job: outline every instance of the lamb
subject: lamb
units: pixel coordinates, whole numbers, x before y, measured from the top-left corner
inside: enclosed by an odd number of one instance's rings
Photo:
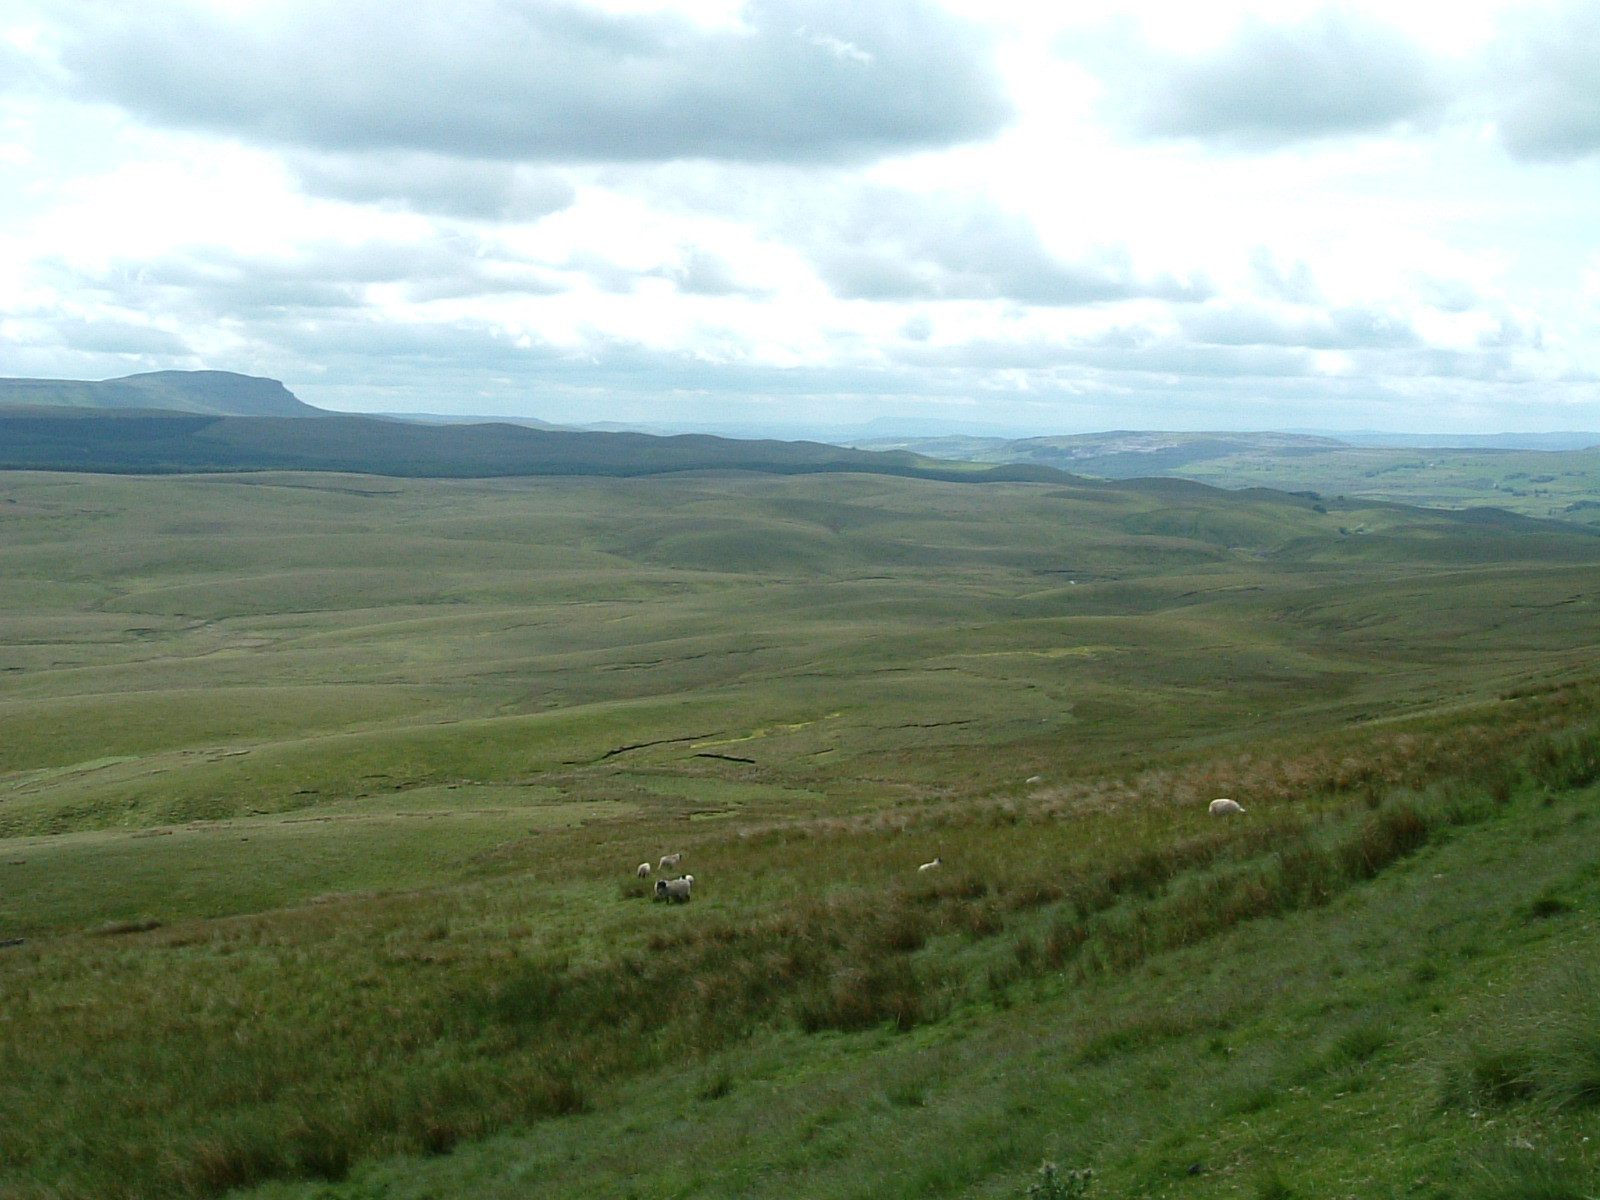
[[[693,875],[686,875],[681,878],[672,880],[660,879],[655,882],[655,899],[686,903],[691,900],[691,890],[694,880]]]
[[[1218,798],[1210,802],[1209,811],[1211,815],[1220,815],[1243,814],[1246,810],[1234,800],[1226,798]]]
[[[942,855],[929,862],[921,864],[918,868],[919,873],[927,872],[938,869],[942,866]]]
[[[670,869],[675,869],[680,863],[682,856],[682,852],[661,856],[657,869],[664,872]]]
[[[641,862],[636,870],[637,877],[641,879],[647,878],[652,873],[652,868],[650,862]]]

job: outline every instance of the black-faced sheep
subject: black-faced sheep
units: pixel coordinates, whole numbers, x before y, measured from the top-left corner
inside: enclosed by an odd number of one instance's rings
[[[694,879],[693,875],[686,875],[681,878],[672,880],[660,879],[655,883],[655,899],[671,902],[689,902],[691,898],[691,890]]]
[[[1224,798],[1218,798],[1210,802],[1209,811],[1210,815],[1222,815],[1241,814],[1246,811],[1242,806],[1232,799]]]
[[[932,871],[942,867],[942,855],[931,861],[921,864],[918,868],[919,873]]]

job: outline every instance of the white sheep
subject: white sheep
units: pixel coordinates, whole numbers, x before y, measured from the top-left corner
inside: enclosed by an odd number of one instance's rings
[[[918,868],[919,873],[928,872],[942,867],[942,855],[929,862],[921,864]]]
[[[641,879],[647,878],[652,873],[652,868],[650,862],[641,862],[636,870],[637,877]]]
[[[1211,815],[1220,815],[1243,814],[1246,810],[1234,800],[1226,798],[1218,798],[1210,802],[1209,811]]]
[[[673,902],[689,902],[691,898],[691,890],[694,880],[693,875],[686,875],[681,878],[672,880],[660,879],[655,883],[655,899]]]
[[[664,872],[670,869],[675,869],[680,863],[682,856],[682,852],[662,856],[659,861],[657,869]]]

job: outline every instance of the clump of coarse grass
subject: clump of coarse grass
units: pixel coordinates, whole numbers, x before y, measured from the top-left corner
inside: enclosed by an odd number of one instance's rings
[[[696,1098],[703,1101],[711,1101],[723,1098],[731,1093],[734,1087],[734,1077],[728,1069],[722,1068],[708,1074],[700,1081],[695,1090]]]
[[[1557,1020],[1541,1039],[1538,1072],[1543,1092],[1558,1108],[1588,1108],[1600,1106],[1600,1023],[1592,993],[1580,1011],[1570,1013]]]
[[[1496,1038],[1472,1042],[1442,1073],[1442,1102],[1485,1107],[1536,1101],[1557,1111],[1600,1107],[1600,972],[1591,966],[1565,967],[1553,972],[1518,992],[1516,1005],[1490,1015],[1488,1021],[1499,1026]]]
[[[1092,1168],[1062,1168],[1052,1161],[1045,1161],[1039,1167],[1033,1180],[1028,1184],[1025,1194],[1028,1200],[1079,1200],[1089,1195],[1095,1174]]]
[[[1380,807],[1340,848],[1340,855],[1346,874],[1355,879],[1371,878],[1388,865],[1420,848],[1428,841],[1431,831],[1429,821],[1415,808],[1403,802]]]
[[[1466,1177],[1463,1200],[1592,1200],[1592,1181],[1583,1179],[1579,1170],[1538,1151],[1524,1147],[1506,1147],[1484,1157]]]
[[[903,958],[861,966],[840,969],[824,988],[814,990],[796,1005],[796,1018],[800,1028],[809,1033],[829,1029],[849,1032],[874,1028],[889,1022],[903,1032],[938,1017],[943,1010],[934,995],[925,972],[920,972]]]
[[[1600,779],[1600,728],[1589,725],[1554,732],[1536,740],[1524,756],[1529,775],[1537,782],[1554,790],[1568,790],[1587,786]]]
[[[1521,1048],[1491,1047],[1476,1043],[1469,1046],[1446,1071],[1442,1085],[1442,1098],[1446,1104],[1476,1107],[1502,1106],[1532,1098],[1538,1091],[1529,1054]]]

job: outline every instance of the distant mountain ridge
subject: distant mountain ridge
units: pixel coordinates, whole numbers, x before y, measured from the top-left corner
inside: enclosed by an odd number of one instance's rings
[[[299,400],[280,381],[222,371],[159,371],[100,381],[16,378],[0,378],[0,407],[67,407],[86,410],[154,410],[215,416],[266,417],[322,417],[329,414]]]
[[[425,425],[384,418],[325,413],[315,419],[214,415],[126,409],[100,410],[33,405],[0,407],[0,468],[146,474],[252,471],[333,471],[409,477],[462,478],[556,475],[639,476],[682,471],[733,470],[780,474],[852,472],[959,481],[1065,481],[1071,477],[1055,470],[1026,464],[985,466],[936,460],[905,453],[875,453],[820,443],[736,440],[703,435],[662,436],[535,429],[511,424]]]

